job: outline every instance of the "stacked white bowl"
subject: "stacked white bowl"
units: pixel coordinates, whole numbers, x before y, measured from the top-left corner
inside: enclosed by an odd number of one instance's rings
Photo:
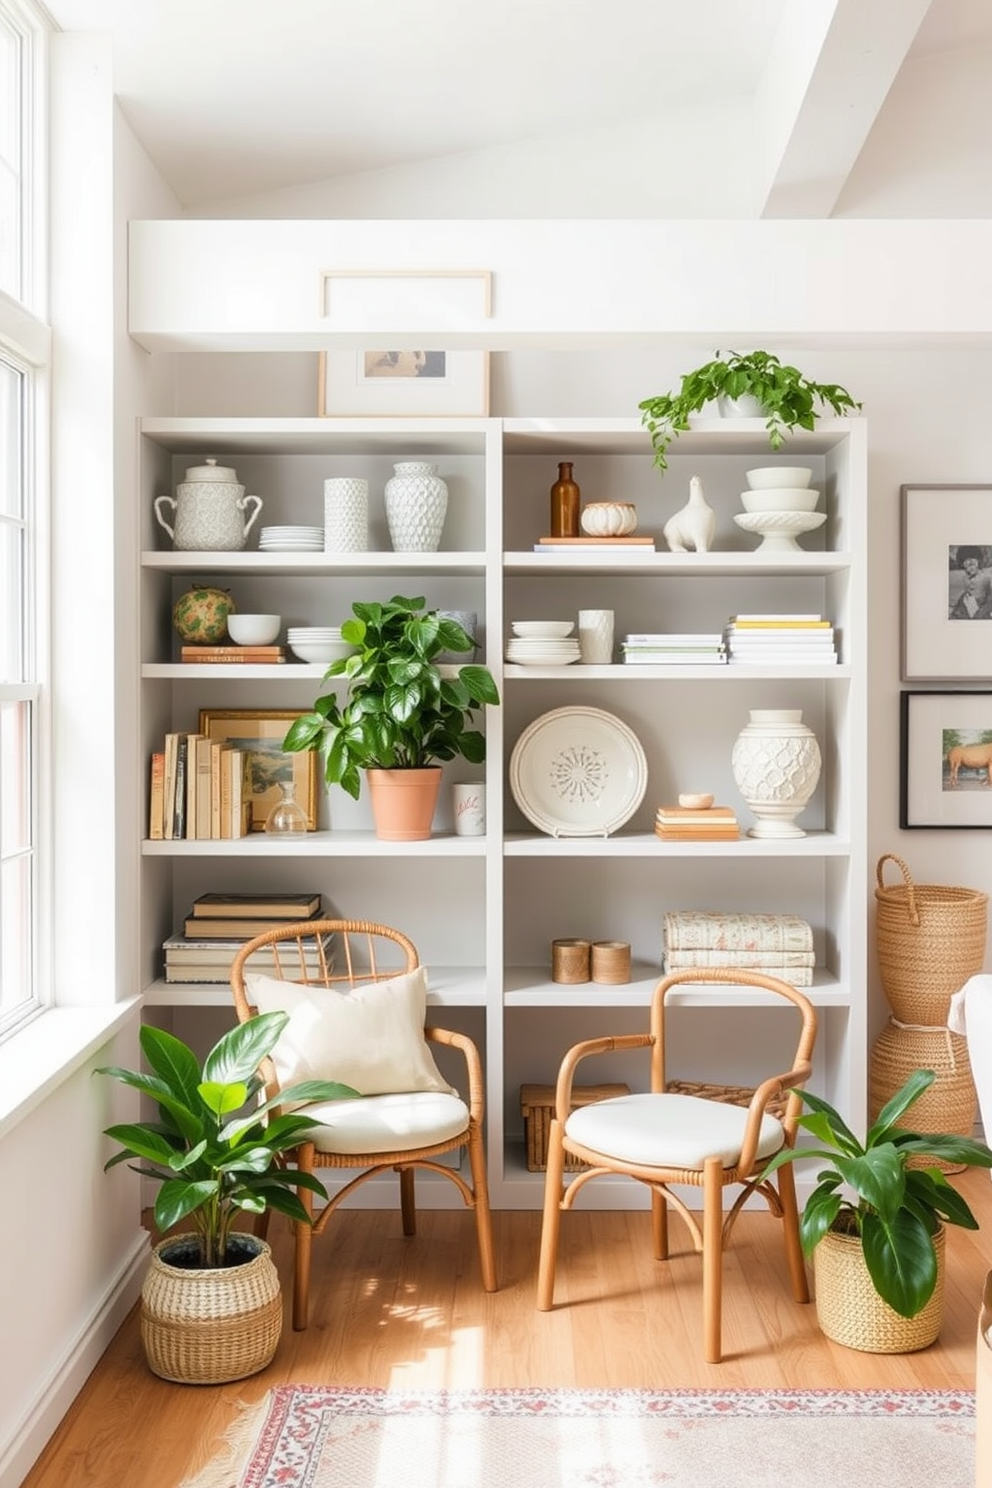
[[[564,666],[580,660],[579,640],[570,635],[575,625],[573,621],[536,621],[512,621],[511,626],[514,633],[507,645],[506,659],[511,663],[533,666]]]
[[[772,512],[809,512],[815,510],[820,492],[810,487],[812,469],[804,467],[775,466],[753,469],[746,473],[749,489],[740,495],[746,512],[753,513]]]
[[[287,628],[287,641],[292,652],[302,662],[327,664],[351,655],[357,648],[342,639],[341,627],[327,626],[296,626]]]

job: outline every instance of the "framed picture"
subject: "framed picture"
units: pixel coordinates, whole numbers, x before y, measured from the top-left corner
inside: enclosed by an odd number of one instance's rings
[[[317,808],[318,756],[313,752],[286,752],[280,747],[290,725],[303,710],[255,710],[201,709],[199,715],[199,732],[216,742],[226,742],[249,753],[251,770],[252,831],[262,831],[269,812],[282,798],[281,785],[286,782],[293,782],[295,799],[305,812],[309,831],[317,830]]]
[[[395,350],[333,351],[320,354],[318,377],[318,416],[488,416],[489,404],[489,352],[444,349],[415,351]]]
[[[902,520],[902,678],[906,681],[983,681],[992,677],[992,485],[905,485],[901,486]]]
[[[901,693],[900,768],[900,827],[905,828],[992,828],[992,693],[952,691],[934,692],[906,692]]]

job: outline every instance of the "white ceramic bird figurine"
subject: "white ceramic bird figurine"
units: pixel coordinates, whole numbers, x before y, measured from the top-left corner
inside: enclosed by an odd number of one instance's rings
[[[690,478],[689,499],[686,505],[674,514],[664,526],[663,534],[671,552],[697,551],[708,552],[716,530],[716,514],[706,501],[701,480],[697,475]]]

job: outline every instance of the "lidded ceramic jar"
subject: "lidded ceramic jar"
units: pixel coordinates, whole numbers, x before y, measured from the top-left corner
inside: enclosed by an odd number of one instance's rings
[[[815,735],[802,721],[802,710],[778,709],[754,709],[749,712],[749,723],[742,729],[733,746],[732,770],[738,789],[758,821],[747,835],[757,838],[793,838],[805,836],[805,831],[796,825],[795,818],[807,804],[817,785],[821,769],[821,754]]]
[[[208,457],[206,464],[187,468],[185,481],[177,484],[176,497],[160,496],[154,500],[155,515],[159,523],[173,540],[174,549],[189,551],[240,551],[245,547],[248,534],[264,505],[257,495],[245,495],[245,486],[237,482],[234,468],[217,465],[216,460]],[[162,506],[171,506],[174,514],[174,527],[162,515]]]

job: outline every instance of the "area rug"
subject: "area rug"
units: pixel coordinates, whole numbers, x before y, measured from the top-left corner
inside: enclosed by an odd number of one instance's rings
[[[526,1390],[407,1392],[283,1385],[242,1413],[218,1457],[180,1488],[657,1488],[848,1488],[855,1482],[873,1488],[906,1488],[906,1484],[975,1488],[974,1394],[965,1391],[637,1391]]]

